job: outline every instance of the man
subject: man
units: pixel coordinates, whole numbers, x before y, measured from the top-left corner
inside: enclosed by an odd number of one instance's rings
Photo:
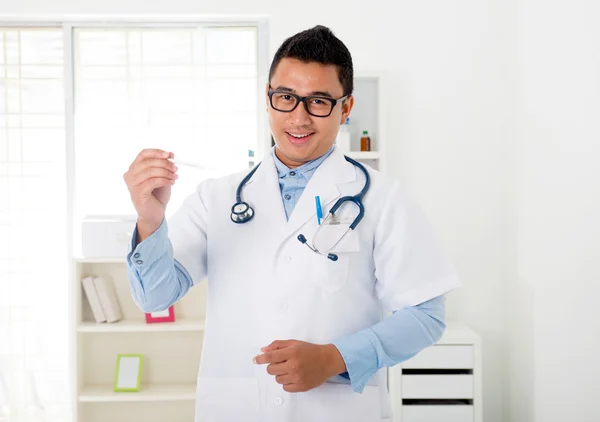
[[[127,260],[133,298],[144,312],[164,310],[184,296],[191,287],[207,278],[208,288],[206,329],[198,378],[196,422],[239,421],[370,422],[391,420],[390,403],[386,387],[385,368],[407,359],[438,341],[445,328],[445,293],[458,287],[460,283],[440,250],[422,212],[401,190],[397,182],[367,167],[370,183],[360,167],[347,161],[333,145],[340,125],[350,114],[354,103],[352,58],[345,45],[326,27],[318,26],[287,38],[275,54],[265,92],[271,132],[276,144],[253,174],[242,173],[202,182],[168,223],[163,218],[177,170],[168,160],[174,153],[158,150],[142,150],[124,176],[138,217]],[[365,190],[364,215],[353,231],[348,229],[360,214],[358,206],[346,201],[328,221],[316,221],[315,196],[320,196],[324,218],[339,199]],[[244,202],[253,209],[230,207]]]

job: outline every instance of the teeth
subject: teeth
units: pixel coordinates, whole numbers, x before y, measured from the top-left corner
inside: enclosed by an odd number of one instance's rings
[[[294,134],[290,133],[290,135],[296,138],[303,138],[307,136],[309,136],[309,134],[301,135]]]

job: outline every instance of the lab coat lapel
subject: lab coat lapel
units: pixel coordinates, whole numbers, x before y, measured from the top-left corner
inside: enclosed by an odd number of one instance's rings
[[[335,148],[331,154],[317,169],[309,181],[298,201],[289,219],[286,230],[287,235],[292,234],[305,224],[311,218],[316,218],[316,211],[315,196],[320,196],[320,200],[324,218],[327,206],[341,196],[338,185],[354,181],[357,177],[353,165],[345,160],[344,155]]]
[[[255,173],[242,192],[242,199],[248,202],[255,210],[256,214],[255,219],[260,215],[260,221],[268,221],[269,225],[267,232],[272,232],[275,230],[284,230],[287,223],[279,183],[278,175],[270,149],[261,162],[260,166]]]

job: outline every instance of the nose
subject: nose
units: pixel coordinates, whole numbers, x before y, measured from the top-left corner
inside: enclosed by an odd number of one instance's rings
[[[301,126],[304,125],[308,125],[312,123],[312,117],[307,111],[304,103],[300,102],[294,110],[290,113],[290,117],[295,125]]]

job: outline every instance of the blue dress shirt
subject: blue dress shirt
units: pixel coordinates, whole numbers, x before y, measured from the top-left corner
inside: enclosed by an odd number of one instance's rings
[[[373,326],[332,342],[339,351],[346,365],[347,371],[340,375],[351,384],[354,391],[362,392],[369,379],[381,368],[392,366],[416,355],[419,351],[436,343],[441,337],[445,329],[445,296],[441,295],[416,306],[400,309]],[[147,313],[165,309],[183,297],[192,286],[191,278],[185,269],[173,258],[166,228],[166,220],[152,235],[136,246],[137,226],[133,234],[127,257],[128,274],[133,297],[137,305]],[[288,219],[308,182],[319,166],[333,152],[333,147],[325,155],[291,170],[277,158],[273,147],[273,157],[278,173],[282,199]],[[154,274],[165,273],[152,268],[174,265],[177,275],[177,283],[159,283]],[[141,256],[145,256],[147,261],[153,263],[151,267],[142,271],[132,263]],[[145,295],[151,291],[152,295]]]

